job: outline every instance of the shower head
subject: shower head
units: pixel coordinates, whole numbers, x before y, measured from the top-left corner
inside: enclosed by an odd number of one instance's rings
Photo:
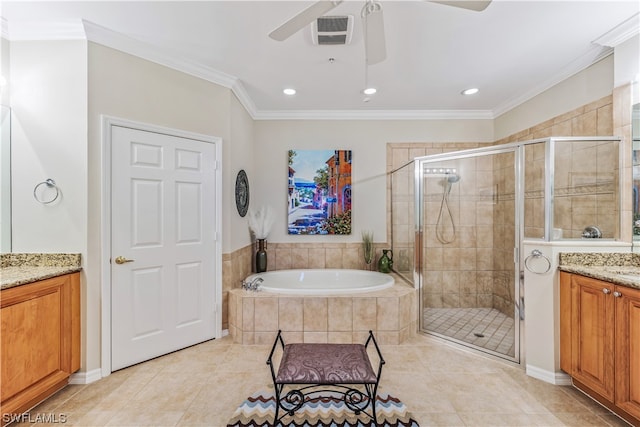
[[[454,183],[456,183],[460,180],[460,176],[456,173],[454,173],[447,176],[447,182],[451,184]]]

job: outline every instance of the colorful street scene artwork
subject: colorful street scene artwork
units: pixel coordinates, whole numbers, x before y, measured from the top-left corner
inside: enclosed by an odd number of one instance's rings
[[[288,150],[288,234],[321,235],[333,234],[340,235],[351,234],[351,176],[352,150]]]

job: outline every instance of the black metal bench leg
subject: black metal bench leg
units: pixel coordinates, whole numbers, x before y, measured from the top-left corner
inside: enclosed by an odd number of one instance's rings
[[[280,402],[279,404],[280,398],[280,394],[278,385],[274,384],[275,394],[275,413],[273,425],[275,426],[277,422],[279,413],[279,408]]]

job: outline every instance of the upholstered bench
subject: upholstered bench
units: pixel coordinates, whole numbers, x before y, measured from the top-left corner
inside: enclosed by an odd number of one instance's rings
[[[292,415],[307,402],[318,400],[330,393],[341,397],[347,407],[357,414],[363,413],[372,419],[377,425],[376,410],[376,395],[382,368],[385,362],[371,330],[365,344],[333,344],[301,343],[285,344],[279,330],[266,363],[270,366],[276,396],[276,406],[274,425],[286,415]],[[366,349],[372,341],[379,359],[377,372],[374,371]],[[276,375],[273,358],[279,342],[282,349],[282,356]],[[279,417],[280,409],[285,412]],[[284,395],[285,387],[289,389]]]

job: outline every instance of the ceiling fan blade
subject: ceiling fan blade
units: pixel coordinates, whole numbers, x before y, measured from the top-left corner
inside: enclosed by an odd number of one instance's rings
[[[383,15],[382,9],[378,3],[372,3],[372,7],[362,11],[365,45],[366,65],[372,65],[381,62],[386,59],[386,48]]]
[[[428,0],[428,1],[445,5],[453,6],[457,7],[471,10],[476,11],[482,11],[486,9],[492,0]]]
[[[271,32],[269,35],[272,39],[279,41],[284,41],[292,35],[306,26],[310,24],[317,18],[322,16],[340,4],[343,0],[337,1],[322,0],[315,3],[292,18]]]

